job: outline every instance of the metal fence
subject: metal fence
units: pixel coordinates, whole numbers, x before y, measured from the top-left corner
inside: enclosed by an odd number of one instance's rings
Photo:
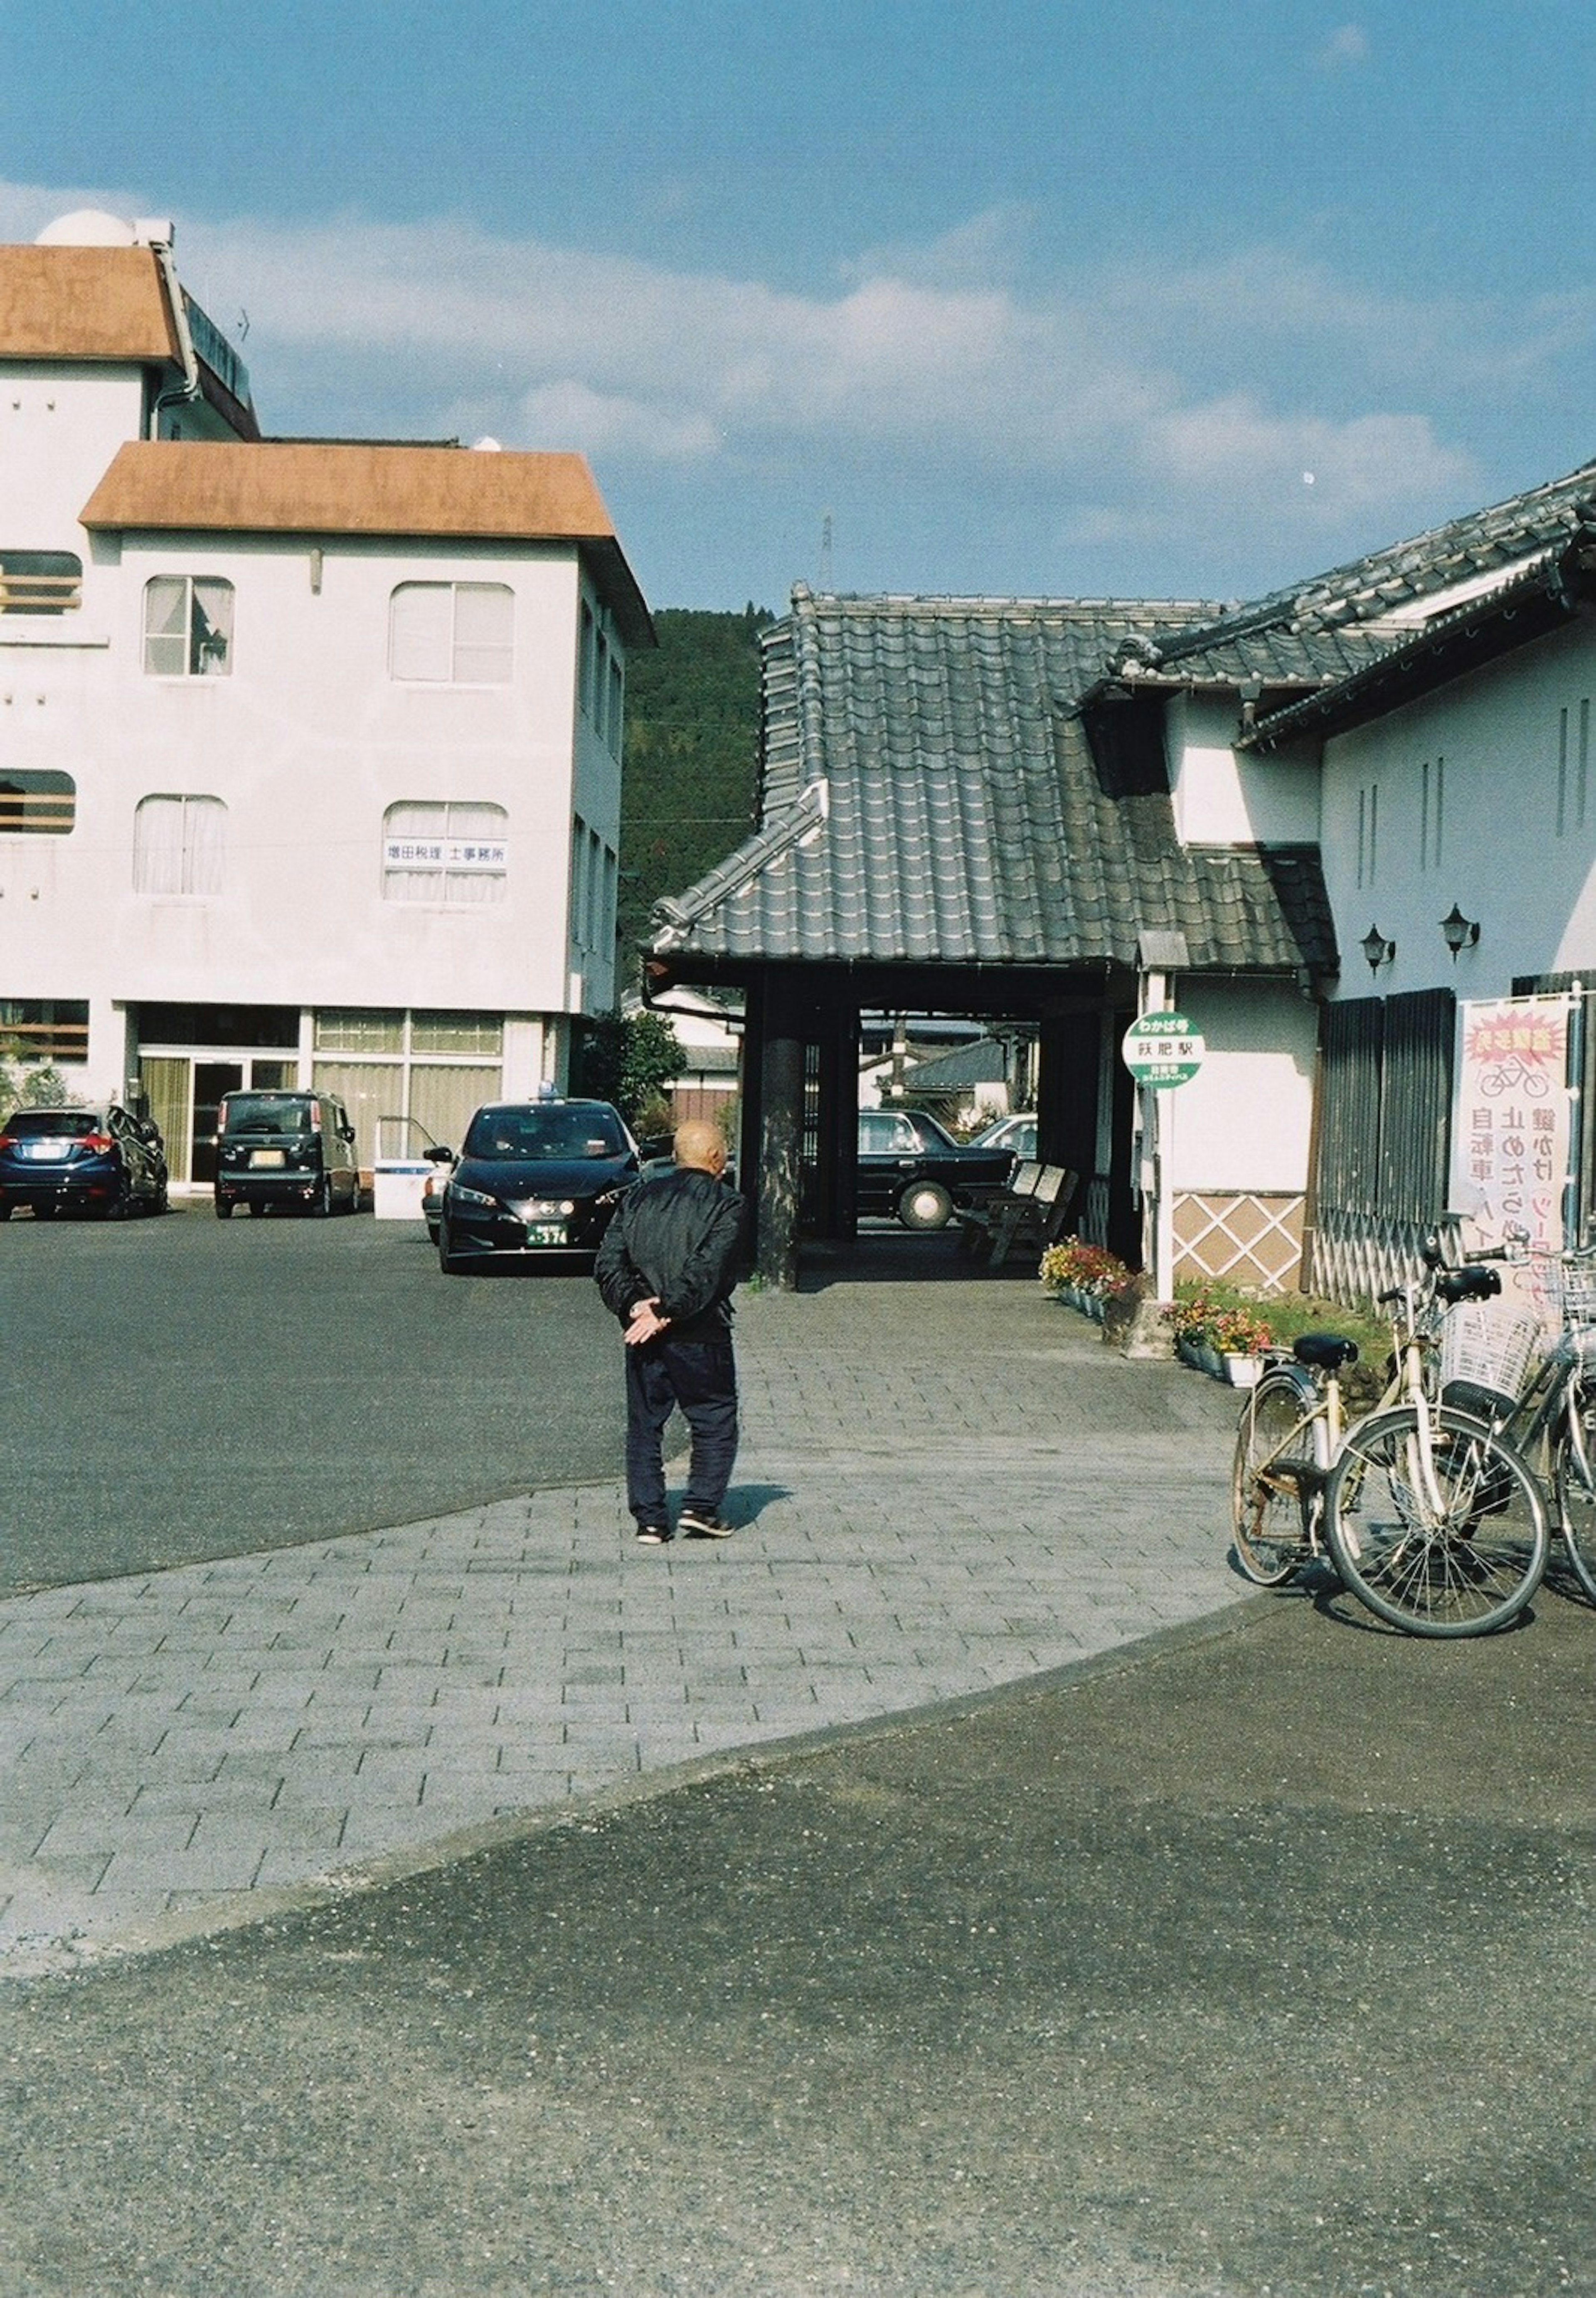
[[[1457,1001],[1449,988],[1390,997],[1339,1001],[1326,1007],[1321,1019],[1319,1104],[1312,1191],[1313,1215],[1304,1285],[1344,1299],[1365,1300],[1416,1268],[1423,1235],[1444,1218],[1447,1201]]]

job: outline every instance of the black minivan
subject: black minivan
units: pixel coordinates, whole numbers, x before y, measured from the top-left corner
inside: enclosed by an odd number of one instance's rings
[[[252,1216],[262,1214],[274,1205],[285,1205],[326,1216],[335,1211],[356,1212],[360,1205],[360,1178],[355,1147],[356,1136],[342,1101],[323,1091],[243,1090],[227,1094],[220,1103],[218,1120],[215,1209],[218,1218],[229,1218],[236,1203],[247,1204]]]

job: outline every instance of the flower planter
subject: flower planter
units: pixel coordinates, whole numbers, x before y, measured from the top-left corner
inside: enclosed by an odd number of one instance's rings
[[[1262,1360],[1259,1355],[1227,1353],[1221,1359],[1224,1378],[1235,1388],[1250,1388],[1257,1384],[1262,1368]]]

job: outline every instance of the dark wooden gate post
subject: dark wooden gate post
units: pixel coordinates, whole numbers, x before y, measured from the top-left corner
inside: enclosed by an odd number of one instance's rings
[[[756,1270],[765,1283],[782,1291],[795,1291],[798,1279],[805,1054],[804,1007],[796,983],[776,973],[766,979],[761,1061],[761,1149],[757,1173]]]
[[[858,1095],[858,1021],[856,1006],[840,992],[830,990],[813,1021],[818,1037],[818,1086],[816,1120],[816,1161],[814,1232],[822,1238],[852,1240],[856,1235],[856,1148]]]

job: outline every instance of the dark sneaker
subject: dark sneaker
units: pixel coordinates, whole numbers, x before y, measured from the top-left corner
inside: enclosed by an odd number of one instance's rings
[[[679,1518],[679,1526],[684,1536],[700,1538],[723,1539],[732,1535],[733,1526],[712,1511],[690,1506],[683,1508]]]
[[[673,1539],[674,1535],[669,1525],[641,1523],[636,1527],[635,1538],[639,1543],[657,1545],[668,1544]]]

